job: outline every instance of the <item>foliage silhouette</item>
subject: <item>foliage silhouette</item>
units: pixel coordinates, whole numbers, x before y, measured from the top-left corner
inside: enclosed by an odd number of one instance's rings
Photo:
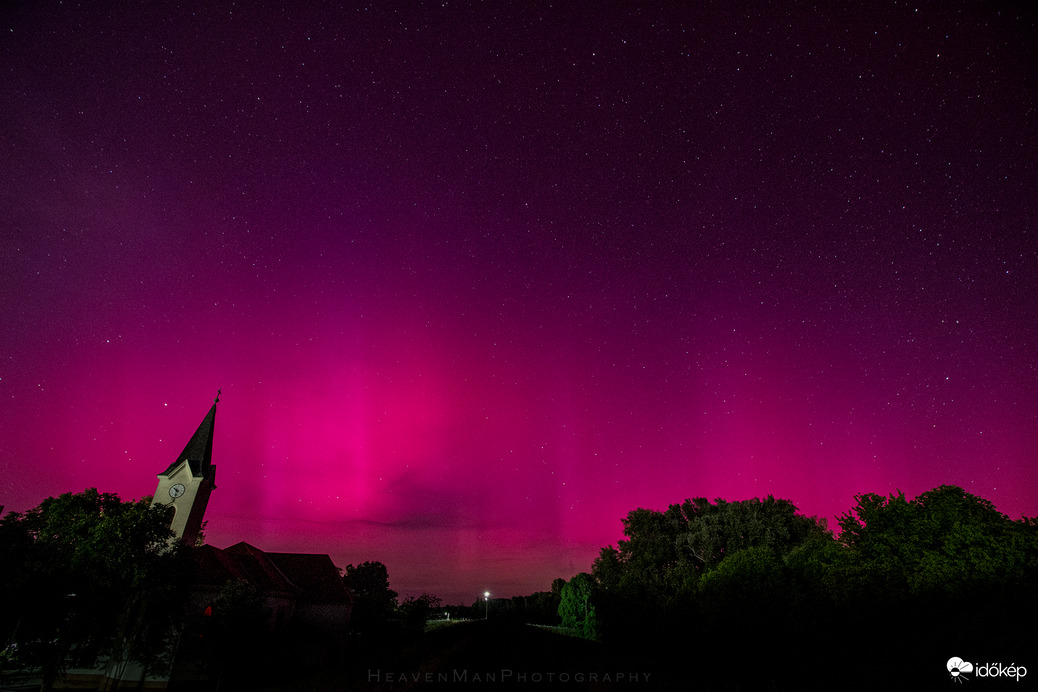
[[[423,629],[435,609],[439,608],[442,602],[438,597],[423,593],[420,597],[408,596],[399,606],[399,611],[406,626],[419,631]]]
[[[355,566],[351,564],[344,569],[344,582],[353,595],[353,605],[351,617],[351,628],[359,632],[371,632],[384,630],[389,620],[394,614],[397,608],[397,593],[389,588],[388,570],[383,563],[376,561],[369,561]]]
[[[6,568],[0,572],[0,615],[9,664],[40,671],[43,690],[51,687],[67,665],[92,665],[101,656],[110,656],[114,666],[134,660],[148,668],[164,666],[170,636],[178,617],[186,586],[187,564],[181,546],[173,540],[166,508],[152,507],[150,497],[126,503],[116,495],[91,489],[47,499],[24,514],[11,512],[0,521],[0,561]]]
[[[599,634],[597,628],[597,615],[595,607],[592,603],[592,594],[594,587],[594,579],[590,573],[579,573],[562,587],[558,612],[563,627],[571,629],[588,639],[596,639]]]
[[[720,670],[738,670],[739,685],[782,688],[781,676],[791,677],[794,689],[806,680],[840,675],[852,640],[856,660],[884,660],[891,674],[908,681],[919,675],[919,662],[970,646],[1013,660],[1027,658],[1026,642],[1013,636],[1038,616],[1038,520],[1011,521],[990,503],[955,486],[941,486],[908,500],[902,493],[889,496],[859,494],[854,507],[839,518],[839,537],[828,531],[824,521],[800,515],[791,502],[771,497],[735,502],[696,498],[672,505],[664,512],[636,508],[623,521],[625,539],[602,549],[592,566],[586,612],[595,612],[595,631],[601,638],[665,666],[693,648],[700,659],[714,661]],[[560,610],[565,622],[579,621],[573,604],[564,597]],[[811,656],[804,657],[802,646],[813,641]],[[756,674],[744,665],[752,657]],[[818,640],[818,632],[837,634]]]

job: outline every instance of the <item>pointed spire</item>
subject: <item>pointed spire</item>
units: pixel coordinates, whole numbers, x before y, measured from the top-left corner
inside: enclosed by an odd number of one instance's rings
[[[181,453],[162,474],[166,475],[172,473],[180,464],[187,460],[194,476],[211,479],[214,471],[212,464],[212,448],[216,409],[219,398],[219,390],[217,397],[209,411]]]

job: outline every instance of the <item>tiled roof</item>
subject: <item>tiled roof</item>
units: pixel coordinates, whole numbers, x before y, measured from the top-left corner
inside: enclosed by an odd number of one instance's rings
[[[220,589],[229,581],[243,578],[265,594],[287,596],[307,601],[325,603],[348,603],[352,599],[343,582],[340,573],[327,554],[267,553],[245,542],[241,542],[222,550],[206,544],[194,550],[196,568],[195,585],[203,588]]]
[[[273,595],[296,596],[300,591],[276,568],[263,551],[244,543],[240,543],[223,550],[207,545],[197,548],[194,552],[196,566],[195,579],[196,586],[220,589],[229,581],[240,579],[247,581],[263,593]]]
[[[349,602],[351,597],[339,571],[332,562],[331,558],[325,554],[267,553],[270,559],[292,583],[300,588],[307,599],[324,602]]]

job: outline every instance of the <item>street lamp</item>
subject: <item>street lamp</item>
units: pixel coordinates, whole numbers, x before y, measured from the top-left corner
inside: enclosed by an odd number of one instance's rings
[[[485,620],[488,619],[489,607],[489,600],[490,592],[485,590],[484,594],[484,598],[486,606],[485,616]]]

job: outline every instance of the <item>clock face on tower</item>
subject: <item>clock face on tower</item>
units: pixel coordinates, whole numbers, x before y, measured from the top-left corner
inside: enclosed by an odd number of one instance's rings
[[[185,486],[179,483],[170,487],[168,492],[171,498],[175,499],[183,495],[185,491]]]

